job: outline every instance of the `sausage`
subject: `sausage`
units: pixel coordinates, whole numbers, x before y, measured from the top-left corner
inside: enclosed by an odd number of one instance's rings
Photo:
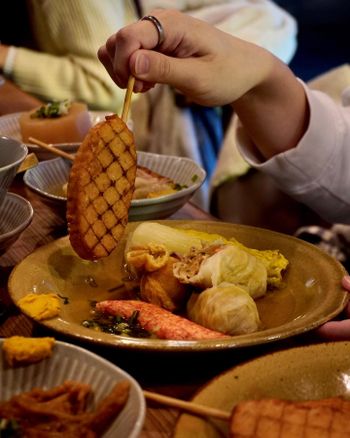
[[[131,317],[135,310],[139,312],[138,320],[142,328],[152,333],[161,339],[176,340],[200,340],[228,338],[229,336],[213,330],[208,329],[185,318],[174,314],[153,304],[135,300],[108,300],[97,303],[96,308],[97,311],[111,315],[120,316],[127,318]]]

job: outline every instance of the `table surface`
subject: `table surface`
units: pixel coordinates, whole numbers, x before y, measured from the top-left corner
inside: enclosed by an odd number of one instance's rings
[[[215,376],[239,363],[269,352],[299,344],[299,340],[286,340],[282,342],[238,350],[206,353],[150,353],[130,351],[80,344],[85,347],[106,358],[127,371],[137,379],[141,386],[145,389],[183,399],[189,399],[207,382]],[[34,216],[31,224],[7,252],[0,257],[0,295],[2,307],[6,309],[6,313],[0,315],[0,337],[6,337],[17,334],[28,336],[43,336],[49,334],[47,330],[36,324],[18,311],[11,301],[7,289],[8,278],[14,266],[35,249],[67,234],[64,205],[49,201],[27,188],[22,181],[22,175],[18,175],[9,191],[17,193],[30,201],[34,210]],[[163,438],[172,436],[178,418],[181,413],[178,409],[170,408],[152,402],[147,402],[146,420],[140,438]],[[8,82],[0,88],[0,115],[29,109],[37,106],[40,101],[24,93],[15,86]],[[169,219],[206,220],[216,219],[188,202],[183,208]],[[57,339],[71,341],[55,333]]]

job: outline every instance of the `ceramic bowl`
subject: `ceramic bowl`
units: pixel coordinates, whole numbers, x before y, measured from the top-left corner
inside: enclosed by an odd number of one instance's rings
[[[94,396],[92,405],[88,409],[93,407],[108,394],[113,386],[119,381],[125,380],[129,381],[131,386],[128,400],[124,408],[119,414],[103,437],[106,438],[119,437],[138,438],[143,425],[145,416],[145,401],[141,388],[134,378],[121,369],[110,362],[87,350],[77,346],[59,341],[55,341],[53,353],[50,357],[38,363],[20,367],[10,368],[6,366],[1,350],[0,354],[0,366],[1,400],[6,400],[18,393],[31,390],[34,386],[46,389],[57,386],[68,380],[77,381],[91,385]],[[2,347],[3,340],[0,340],[0,347]]]
[[[0,205],[1,205],[10,186],[13,180],[20,165],[23,161],[27,155],[28,151],[27,147],[20,142],[14,139],[4,136],[0,136]]]
[[[0,254],[6,251],[18,238],[31,222],[33,215],[33,209],[29,201],[16,194],[8,192],[5,196],[4,200],[0,207]]]
[[[170,156],[144,152],[138,152],[138,164],[148,168],[162,175],[170,178],[178,184],[188,186],[175,193],[156,198],[148,199],[139,199],[131,201],[131,207],[129,211],[129,220],[136,221],[167,218],[174,213],[188,201],[205,180],[206,174],[204,170],[197,164],[189,158]],[[67,160],[60,158],[45,161],[26,171],[24,175],[24,181],[27,186],[49,199],[62,202],[66,202],[66,196],[62,188],[68,179],[71,163]]]

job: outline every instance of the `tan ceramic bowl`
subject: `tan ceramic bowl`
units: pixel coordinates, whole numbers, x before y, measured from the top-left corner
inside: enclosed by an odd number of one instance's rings
[[[349,399],[350,395],[349,383],[350,379],[350,342],[335,342],[294,348],[270,354],[264,356],[233,368],[215,378],[201,389],[193,399],[194,402],[219,409],[230,413],[234,405],[241,401],[266,398],[275,398],[289,400],[312,400],[340,396]],[[228,435],[228,422],[184,414],[179,419],[174,434],[174,438],[190,438],[194,437],[209,438],[221,438]]]
[[[82,326],[82,321],[90,317],[90,305],[91,301],[119,298],[120,291],[117,287],[125,275],[123,268],[123,254],[127,233],[133,230],[139,223],[129,223],[124,238],[119,247],[112,255],[97,262],[85,262],[75,254],[70,245],[68,237],[62,238],[46,246],[40,248],[23,260],[13,271],[9,281],[9,291],[14,302],[30,292],[54,292],[68,298],[69,304],[63,306],[59,317],[44,321],[44,325],[59,332],[84,340],[109,346],[138,350],[165,352],[186,352],[215,351],[262,344],[290,337],[313,329],[337,315],[347,303],[348,293],[341,288],[341,280],[345,272],[344,268],[334,259],[314,246],[290,236],[258,228],[219,222],[193,221],[158,221],[168,225],[201,230],[221,234],[226,237],[234,237],[248,247],[260,249],[279,249],[291,263],[284,277],[284,288],[270,293],[256,302],[264,329],[255,333],[214,340],[196,341],[180,341],[123,337],[95,331]]]

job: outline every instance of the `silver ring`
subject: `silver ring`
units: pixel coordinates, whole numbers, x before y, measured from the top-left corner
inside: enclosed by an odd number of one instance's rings
[[[164,42],[165,38],[164,28],[163,27],[159,20],[154,16],[152,15],[146,15],[148,16],[144,16],[141,20],[147,20],[151,22],[155,27],[157,31],[158,35],[158,42],[156,46],[157,47],[158,47]]]

